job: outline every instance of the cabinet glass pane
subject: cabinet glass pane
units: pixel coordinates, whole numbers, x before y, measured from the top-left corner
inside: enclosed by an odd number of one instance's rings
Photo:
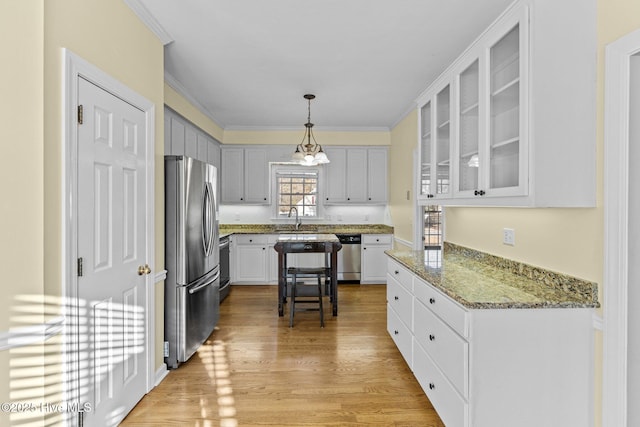
[[[478,179],[479,159],[478,155],[479,133],[478,108],[479,104],[479,63],[477,59],[464,71],[460,74],[459,87],[459,148],[459,191],[463,191],[474,190],[478,188]]]
[[[491,48],[490,59],[490,92],[491,96],[490,107],[490,188],[499,188],[515,186],[519,186],[519,150],[520,140],[519,107],[520,103],[519,94],[520,73],[519,54],[519,26],[516,26]]]
[[[436,187],[435,189],[437,194],[449,193],[450,166],[450,89],[448,84],[444,89],[437,94],[436,103],[437,103],[436,122]]]
[[[431,103],[429,102],[421,108],[421,178],[420,182],[421,186],[420,190],[422,195],[426,195],[431,194],[431,116]]]

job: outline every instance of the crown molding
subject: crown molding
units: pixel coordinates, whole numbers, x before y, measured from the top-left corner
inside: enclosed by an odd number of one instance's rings
[[[398,118],[394,121],[390,127],[391,131],[392,130],[403,120],[410,114],[415,111],[417,107],[417,103],[413,102],[406,108],[402,114],[400,114]]]
[[[164,75],[165,83],[169,85],[188,101],[204,115],[214,122],[213,123],[225,131],[225,128],[218,119],[216,119],[212,113],[193,96],[190,93],[177,79],[170,74],[165,70]]]
[[[156,36],[161,42],[165,46],[173,42],[174,40],[172,36],[167,32],[139,0],[124,0],[124,2],[138,17]]]

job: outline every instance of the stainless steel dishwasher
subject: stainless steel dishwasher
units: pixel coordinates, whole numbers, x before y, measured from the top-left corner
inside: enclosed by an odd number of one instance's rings
[[[336,236],[339,238],[342,248],[337,254],[338,260],[338,269],[337,276],[338,282],[359,283],[361,278],[361,234],[337,234]]]

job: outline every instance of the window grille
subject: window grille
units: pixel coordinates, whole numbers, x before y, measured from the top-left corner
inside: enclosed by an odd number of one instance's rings
[[[317,204],[318,171],[314,172],[277,172],[276,176],[277,182],[277,212],[278,216],[288,216],[291,209],[295,207],[300,217],[317,217],[318,213]]]

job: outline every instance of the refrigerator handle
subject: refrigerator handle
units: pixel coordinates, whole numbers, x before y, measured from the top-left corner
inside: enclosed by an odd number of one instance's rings
[[[210,183],[206,183],[203,194],[203,200],[202,207],[203,205],[202,226],[202,242],[205,255],[209,256],[211,254],[213,245],[213,243],[212,205],[212,192]]]
[[[214,283],[215,281],[219,279],[220,275],[219,271],[211,281],[206,282],[196,286],[188,290],[188,293],[191,295],[198,292]]]

